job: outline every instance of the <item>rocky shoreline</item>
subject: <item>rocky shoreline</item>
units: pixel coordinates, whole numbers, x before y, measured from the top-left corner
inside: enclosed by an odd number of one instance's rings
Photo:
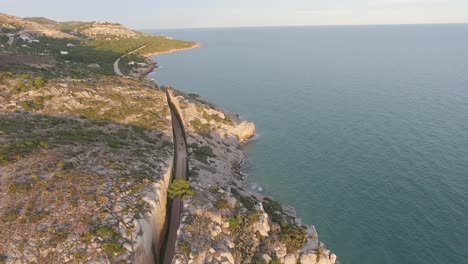
[[[155,59],[158,55],[175,53],[175,52],[194,49],[198,48],[202,46],[200,43],[196,43],[196,44],[192,46],[187,48],[177,49],[172,49],[168,51],[163,52],[159,52],[144,54],[145,59],[147,66],[144,67],[138,70],[138,74],[136,74],[140,77],[146,77],[159,67],[159,65]]]
[[[326,249],[325,245],[319,242],[317,233],[314,226],[304,226],[293,209],[281,205],[270,198],[254,190],[241,174],[240,166],[245,156],[240,148],[254,136],[255,127],[253,123],[241,120],[235,114],[227,112],[198,97],[174,90],[174,96],[177,100],[186,130],[189,148],[190,185],[196,192],[195,196],[185,200],[182,221],[178,232],[177,249],[173,263],[274,263],[331,264],[336,263],[336,256]]]

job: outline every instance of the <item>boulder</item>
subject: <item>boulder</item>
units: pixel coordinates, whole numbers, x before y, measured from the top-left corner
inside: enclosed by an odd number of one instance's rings
[[[287,253],[287,250],[285,245],[281,243],[277,243],[279,244],[275,247],[274,251],[277,257],[277,258],[281,259],[285,257]]]
[[[290,253],[291,254],[287,254],[284,259],[284,264],[296,264],[297,262],[297,260],[295,255]]]
[[[272,258],[268,255],[267,254],[263,254],[262,257],[262,258],[267,264],[271,262]]]
[[[252,225],[252,229],[254,233],[259,232],[260,235],[264,237],[267,237],[270,230],[270,227],[268,221],[268,216],[266,213],[262,213],[264,214],[261,214],[259,220]]]
[[[240,142],[244,141],[254,136],[255,129],[256,129],[254,124],[252,122],[242,121],[241,123],[236,126],[232,132],[236,135]]]
[[[316,264],[317,262],[317,255],[313,253],[309,252],[310,253],[305,253],[301,256],[300,261],[301,264]]]

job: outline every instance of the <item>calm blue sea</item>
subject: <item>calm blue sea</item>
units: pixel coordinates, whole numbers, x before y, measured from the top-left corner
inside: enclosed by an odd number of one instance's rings
[[[246,148],[250,164],[250,181],[263,187],[266,193],[287,204],[294,206],[305,223],[316,225],[323,242],[336,253],[344,264],[401,264],[468,263],[468,25],[406,25],[399,26],[288,27],[264,28],[178,30],[167,31],[155,30],[150,32],[203,43],[202,48],[156,57],[162,68],[151,75],[160,84],[168,84],[188,92],[198,94],[256,123],[260,137]]]

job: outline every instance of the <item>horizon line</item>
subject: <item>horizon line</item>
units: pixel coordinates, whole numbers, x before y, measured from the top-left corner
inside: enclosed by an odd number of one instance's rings
[[[348,27],[371,26],[414,26],[421,25],[419,26],[436,25],[468,25],[468,21],[466,22],[451,22],[429,23],[393,23],[371,24],[336,24],[314,25],[274,25],[252,26],[217,26],[209,27],[211,26],[203,27],[166,27],[146,28],[142,28],[134,29],[139,31],[152,30],[180,30],[203,29],[231,29],[254,28],[276,28],[299,27]]]

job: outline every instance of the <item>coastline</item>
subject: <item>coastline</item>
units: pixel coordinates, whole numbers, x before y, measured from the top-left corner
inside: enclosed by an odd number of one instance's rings
[[[167,51],[161,52],[148,53],[143,55],[148,65],[145,67],[143,69],[138,75],[142,77],[146,77],[150,74],[156,69],[158,68],[158,64],[156,60],[152,58],[155,57],[159,55],[168,54],[174,53],[180,51],[189,50],[201,47],[203,45],[200,43],[195,43],[193,46],[185,48],[179,49],[172,49]]]
[[[178,105],[184,105],[179,110],[185,123],[190,156],[189,163],[190,170],[196,173],[189,178],[190,183],[196,194],[192,199],[184,199],[184,207],[176,241],[175,263],[188,263],[191,258],[179,250],[179,243],[201,247],[197,250],[201,259],[210,260],[218,251],[199,241],[210,241],[218,239],[221,232],[228,236],[217,242],[217,247],[224,248],[219,254],[228,258],[230,263],[241,263],[242,259],[235,259],[242,255],[236,248],[248,245],[255,247],[257,251],[261,252],[261,243],[254,234],[258,234],[275,246],[262,252],[261,259],[267,263],[274,259],[288,263],[333,264],[337,263],[337,258],[319,239],[318,233],[314,225],[304,225],[293,207],[279,203],[275,213],[263,206],[275,205],[274,199],[263,192],[261,188],[255,188],[242,170],[246,160],[245,146],[251,143],[258,137],[254,124],[240,118],[238,114],[229,111],[196,95],[191,95],[179,90],[173,89],[174,99]],[[248,229],[241,231],[243,238],[236,242],[236,236],[230,228],[229,221],[237,217],[234,212],[241,206],[241,212],[254,212],[259,216],[252,224],[253,232]],[[289,226],[296,228],[305,228],[305,237],[304,244],[296,249],[290,250],[291,244],[283,243],[278,232],[283,228],[278,222],[278,217]],[[204,229],[212,231],[197,234],[197,239],[192,241],[195,225],[186,219],[199,219],[205,220]],[[210,124],[209,136],[203,135],[194,124],[194,120],[199,120],[203,124]],[[199,147],[204,146],[209,149],[211,154],[204,159],[192,155]],[[206,115],[228,118],[234,122],[230,125],[207,120]],[[176,52],[180,49],[153,54],[152,56]],[[252,208],[244,207],[247,200],[255,204]],[[184,50],[192,49],[202,46],[198,44]],[[229,205],[220,206],[220,202],[225,202]],[[252,246],[249,241],[257,241]],[[291,230],[286,228],[284,232]],[[234,243],[239,246],[234,247]]]
[[[180,51],[189,50],[201,47],[203,45],[200,43],[195,43],[193,46],[185,48],[177,49],[178,48],[167,50],[169,51],[157,52],[149,53],[142,55],[146,58],[148,58],[153,57],[158,55],[174,53]]]
[[[337,258],[321,241],[314,225],[304,225],[293,207],[279,203],[253,186],[242,171],[246,161],[246,155],[243,148],[255,138],[255,124],[241,119],[238,115],[221,108],[195,95],[171,88],[185,125],[189,152],[190,184],[196,195],[184,199],[184,207],[178,234],[175,259],[173,263],[218,263],[211,260],[221,261],[225,257],[228,264],[243,263],[249,260],[256,259],[263,263],[269,263],[274,259],[282,263],[325,264],[337,264]],[[197,123],[206,125],[208,130],[201,130]],[[196,262],[194,255],[188,254],[193,250],[197,253]],[[225,122],[227,117],[232,122]],[[246,248],[253,249],[245,252]]]

